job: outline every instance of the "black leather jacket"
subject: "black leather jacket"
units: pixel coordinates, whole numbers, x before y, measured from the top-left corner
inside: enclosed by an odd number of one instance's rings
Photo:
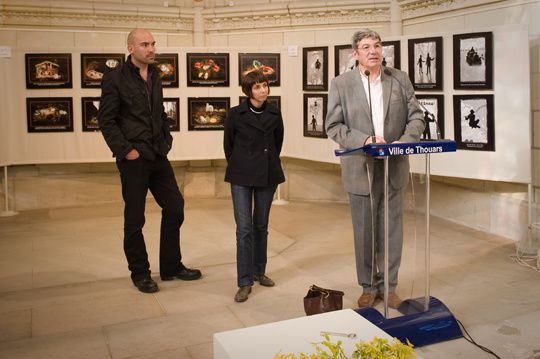
[[[172,137],[169,130],[169,124],[164,110],[163,103],[162,83],[159,75],[159,71],[155,68],[149,71],[152,81],[152,104],[150,104],[149,97],[144,80],[140,77],[139,69],[133,65],[129,56],[122,67],[106,73],[102,81],[102,91],[98,119],[99,125],[106,142],[117,160],[122,160],[132,149],[136,149],[142,157],[151,160],[155,159],[156,154],[166,156],[172,146]]]

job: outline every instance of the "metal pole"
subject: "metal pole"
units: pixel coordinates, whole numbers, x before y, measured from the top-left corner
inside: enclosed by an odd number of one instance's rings
[[[388,174],[388,169],[389,155],[384,158],[384,317],[388,319],[388,305],[389,283],[389,234],[388,229],[389,225],[388,214]]]
[[[425,289],[424,310],[427,311],[429,310],[430,286],[430,155],[428,152],[426,155],[426,170],[425,168],[426,176],[426,232],[425,255],[425,266],[426,264],[425,273]]]
[[[4,190],[5,210],[1,212],[0,213],[0,217],[2,217],[13,216],[17,214],[17,212],[9,210],[9,203],[8,182],[8,175],[7,166],[4,166]]]

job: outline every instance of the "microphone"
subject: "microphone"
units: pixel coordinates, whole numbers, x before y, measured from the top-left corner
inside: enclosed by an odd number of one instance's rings
[[[367,77],[368,81],[368,88],[369,104],[370,114],[370,118],[372,125],[373,129],[372,130],[372,138],[371,136],[372,143],[375,143],[376,142],[375,137],[375,128],[373,120],[372,103],[371,93],[370,84],[370,72],[367,68],[364,72],[364,73]]]
[[[442,138],[438,121],[434,114],[427,110],[423,104],[419,101],[417,99],[417,101],[421,108],[425,111],[430,115],[431,115],[434,120],[434,121],[436,128],[437,136],[437,140],[441,140]],[[401,82],[396,78],[388,68],[384,68],[384,71],[383,69],[384,74],[389,76],[395,79],[403,89],[403,86]],[[425,123],[427,124],[425,125],[429,127],[429,123]]]

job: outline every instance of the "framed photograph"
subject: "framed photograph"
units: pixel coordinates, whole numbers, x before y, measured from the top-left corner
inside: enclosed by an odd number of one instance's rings
[[[264,74],[268,77],[270,86],[276,87],[280,86],[280,53],[238,53],[239,75],[239,85],[241,86],[242,78],[245,74],[255,70],[262,70]]]
[[[421,105],[426,125],[425,129],[421,137],[421,141],[444,139],[444,95],[415,95]]]
[[[223,130],[225,118],[230,107],[230,98],[226,97],[209,97],[205,98],[188,98],[188,131],[199,130]]]
[[[325,122],[327,107],[327,94],[304,94],[304,137],[328,138],[325,129]]]
[[[98,120],[98,116],[100,100],[100,97],[81,97],[82,115],[82,132],[93,132],[100,131]]]
[[[493,95],[454,95],[453,99],[454,117],[454,136],[458,149],[485,151],[495,151],[494,105],[494,99]]]
[[[478,33],[461,34],[453,36],[453,47],[454,83],[454,89],[488,90],[493,88],[493,57],[492,32],[482,32]]]
[[[334,53],[335,75],[336,77],[346,72],[351,71],[354,67],[358,65],[358,63],[353,54],[353,50],[350,44],[348,45],[340,45],[334,46]]]
[[[99,88],[104,74],[122,65],[125,60],[125,55],[120,53],[112,54],[97,54],[81,53],[81,88]]]
[[[179,120],[180,119],[179,112],[179,98],[163,98],[164,111],[166,114],[169,121],[169,126],[170,130],[175,132],[180,131]]]
[[[328,47],[310,47],[308,48],[303,48],[303,91],[327,91],[328,87]]]
[[[409,76],[415,90],[442,90],[443,68],[442,37],[430,37],[432,38],[408,39],[408,50]]]
[[[49,54],[25,54],[26,88],[29,89],[37,89],[72,88],[72,59],[70,53],[53,53]]]
[[[270,104],[277,108],[281,111],[281,96],[268,96],[267,100],[269,104]],[[247,100],[249,98],[246,96],[240,96],[239,99],[239,104],[240,104]]]
[[[187,53],[187,86],[228,87],[229,85],[229,53]]]
[[[73,132],[73,124],[72,97],[58,97],[54,98],[50,97],[41,97],[37,98],[26,98],[27,116],[27,127],[29,133],[36,132]]]
[[[155,66],[159,69],[162,82],[162,86],[165,88],[179,88],[178,63],[178,54],[174,53],[165,53],[163,54],[156,54],[155,61],[156,61]]]
[[[382,51],[383,55],[382,65],[388,67],[396,68],[397,69],[401,69],[401,57],[400,40],[396,41],[383,41],[382,43],[383,47]]]

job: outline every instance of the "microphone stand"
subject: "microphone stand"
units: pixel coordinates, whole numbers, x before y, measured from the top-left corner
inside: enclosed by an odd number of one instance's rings
[[[372,125],[373,128],[372,133],[372,138],[371,136],[372,143],[376,143],[375,134],[375,128],[373,120],[372,105],[371,93],[370,84],[370,71],[366,69],[364,72],[364,73],[367,77],[368,81],[368,90],[369,104],[370,114],[370,118]]]

